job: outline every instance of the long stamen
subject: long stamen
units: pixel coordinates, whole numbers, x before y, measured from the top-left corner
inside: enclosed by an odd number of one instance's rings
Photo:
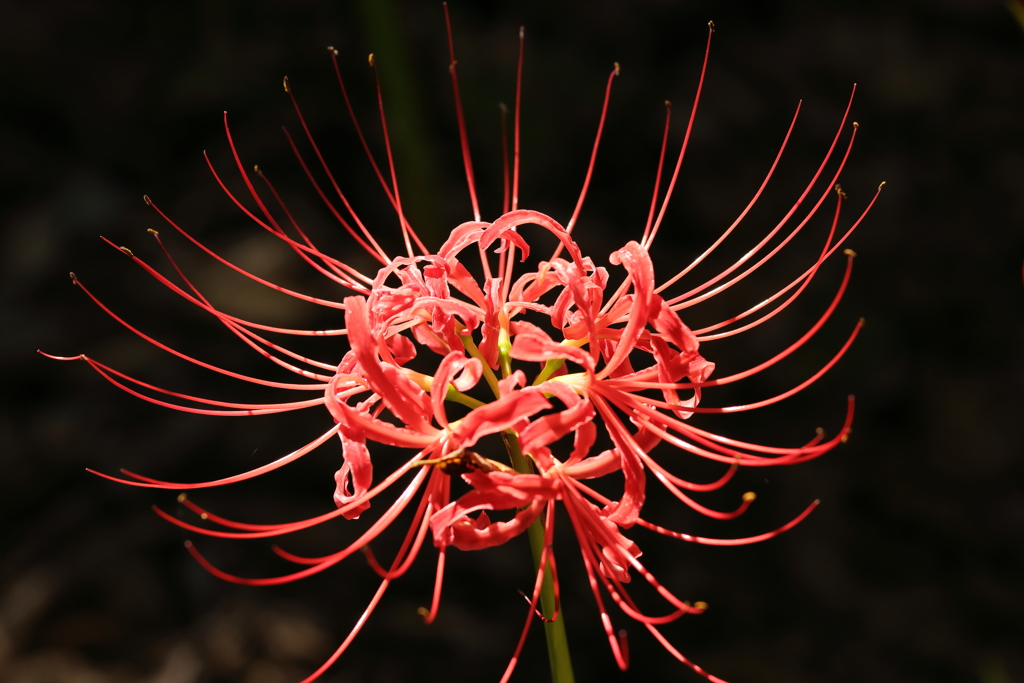
[[[731,266],[699,286],[683,294],[669,300],[670,304],[675,305],[685,300],[689,306],[710,297],[710,292],[698,298],[694,296],[729,275],[751,258],[773,238],[788,222],[806,198],[824,170],[838,143],[853,101],[853,93],[831,146],[820,166],[798,199],[778,224],[753,248]],[[756,264],[739,276],[728,283],[711,291],[716,293],[722,291],[758,268],[793,238],[813,216],[836,184],[848,158],[859,126],[854,126],[847,148],[832,179],[818,200],[805,217],[778,246]],[[659,291],[676,279],[674,278],[655,291]]]
[[[328,273],[307,254],[306,250],[282,233],[288,245],[320,272],[326,275],[333,280],[360,293],[368,293],[368,290],[352,278],[356,278],[368,284],[372,282],[371,278],[341,261],[325,254],[318,249],[302,229],[264,171],[257,166],[254,171],[264,182],[293,227],[311,251],[310,252],[323,262],[332,272]]]
[[[332,47],[328,47],[334,68],[350,118],[366,154],[380,183],[393,207],[398,213],[399,207],[395,197],[387,183],[371,151],[356,117],[340,72],[337,59],[338,51]],[[428,252],[404,216],[402,220],[424,254]]]
[[[114,247],[128,255],[149,274],[173,292],[198,307],[223,320],[228,320],[244,327],[294,336],[343,336],[347,334],[347,330],[343,329],[333,330],[307,330],[276,327],[253,322],[224,313],[186,292],[157,271],[140,258],[120,247]],[[333,370],[336,366],[329,365],[324,368]]]
[[[617,665],[624,672],[628,667],[628,651],[621,647],[621,639],[617,638],[604,602],[601,596],[589,545],[590,541],[585,536],[581,516],[582,512],[575,507],[577,503],[571,494],[563,499],[581,549],[581,553],[591,590],[597,604],[602,624]]]
[[[454,47],[451,25],[447,2],[443,2],[450,59],[449,70],[452,80],[461,148],[466,178],[475,222],[481,220],[481,213],[479,207],[466,127],[459,89],[456,67],[457,62],[455,58]]]
[[[522,77],[523,73],[524,37],[525,29],[521,25],[519,32],[519,50],[517,68],[516,93],[514,119],[514,153],[511,210],[517,210],[519,201],[520,159],[521,106]]]
[[[217,315],[218,319],[234,334],[247,345],[269,360],[290,371],[305,376],[309,376],[314,374],[281,360],[259,345],[263,345],[312,366],[327,370],[334,370],[335,366],[314,360],[273,343],[239,324],[221,315]],[[193,283],[186,276],[173,258],[156,231],[150,230],[164,254],[180,278],[209,309],[213,309],[212,305]],[[327,385],[316,385],[325,388]],[[323,381],[329,381],[328,377]]]
[[[275,524],[255,524],[239,522],[227,519],[198,506],[189,498],[179,496],[179,502],[204,520],[226,528],[241,530],[245,533],[228,532],[200,527],[185,522],[154,506],[154,511],[163,518],[184,529],[209,536],[225,538],[262,538],[279,536],[315,526],[339,517],[373,499],[383,491],[395,483],[410,470],[413,461],[409,461],[394,471],[379,484],[362,495],[331,511],[311,518],[294,522]],[[421,451],[415,458],[422,457],[428,451]]]
[[[511,209],[511,193],[508,144],[507,133],[507,106],[503,103],[499,103],[499,107],[501,114],[502,167],[503,169],[503,191],[502,214],[508,213]],[[503,261],[498,271],[503,270]]]
[[[713,244],[685,268],[661,285],[655,291],[660,292],[683,277],[704,260],[729,236],[746,216],[760,198],[779,163],[790,138],[799,114],[802,102],[798,104],[788,129],[778,152],[764,179],[751,199],[731,225],[717,238]]]
[[[737,546],[758,543],[775,537],[791,529],[801,522],[820,504],[820,500],[815,500],[799,515],[791,521],[772,531],[749,537],[733,539],[720,539],[695,536],[670,530],[642,519],[637,520],[638,525],[663,535],[698,544],[718,546]]]
[[[285,91],[289,94],[301,126],[335,192],[342,201],[346,209],[355,221],[366,240],[362,239],[340,215],[321,191],[320,195],[342,225],[360,244],[366,251],[383,263],[387,262],[389,258],[354,211],[347,198],[341,190],[320,151],[306,123],[287,77],[283,81]],[[312,176],[286,128],[283,129],[307,176],[312,180]],[[314,187],[319,191],[319,186],[313,181]]]
[[[729,332],[716,335],[705,335],[704,333],[717,329],[748,316],[767,305],[798,284],[813,276],[816,266],[812,266],[800,276],[782,289],[747,311],[735,317],[708,327],[693,331],[701,342],[726,337],[747,330],[759,324],[770,316],[765,316],[753,323]],[[830,246],[821,259],[823,261],[830,257],[846,240],[865,218],[877,199],[885,183],[883,182],[859,217],[836,243]],[[772,315],[780,309],[788,305],[788,301],[773,311]]]
[[[213,258],[232,269],[250,279],[269,288],[301,300],[332,308],[345,309],[342,303],[319,298],[306,295],[270,282],[243,269],[220,256],[204,245],[164,214],[150,198],[146,195],[145,200],[162,218],[190,241]]]
[[[843,426],[835,437],[823,442],[799,448],[784,448],[770,447],[738,441],[700,430],[685,422],[659,412],[639,401],[617,403],[620,408],[630,408],[641,425],[665,441],[681,449],[704,458],[728,464],[738,461],[744,466],[773,466],[794,464],[819,457],[846,440],[852,423],[854,401],[852,395],[848,400],[847,414]],[[730,448],[731,445],[753,451],[774,454],[779,457],[764,457]],[[706,447],[702,448],[689,441],[674,436],[665,430],[671,429]]]
[[[198,366],[229,377],[252,383],[276,388],[300,390],[323,390],[328,385],[324,384],[303,384],[276,382],[233,372],[205,362],[183,353],[143,333],[116,314],[76,278],[72,280],[90,299],[114,320],[147,342],[163,350]]]
[[[608,428],[614,441],[618,447],[622,458],[627,458],[626,450],[643,463],[655,474],[658,479],[674,496],[688,506],[704,515],[715,519],[724,520],[732,519],[742,514],[746,511],[753,499],[752,494],[745,494],[739,507],[731,512],[722,512],[710,509],[698,503],[681,491],[672,480],[672,476],[646,453],[635,441],[618,418],[603,400],[598,399],[593,402]]]
[[[379,602],[391,581],[390,579],[384,579],[365,610],[353,628],[345,639],[333,654],[315,671],[309,676],[300,683],[311,683],[315,681],[337,661],[353,641]]]
[[[837,184],[836,188],[837,196],[836,208],[830,229],[821,253],[807,274],[794,282],[802,281],[797,289],[787,300],[759,319],[748,324],[720,334],[705,336],[698,336],[698,341],[704,341],[732,336],[757,326],[778,314],[799,297],[813,279],[821,265],[829,253],[831,242],[834,236],[845,194]],[[722,323],[710,327],[710,329],[716,329],[744,317],[757,310],[776,298],[783,292],[791,288],[791,284],[778,293],[742,314]]]
[[[421,470],[393,504],[371,527],[345,549],[327,557],[323,562],[294,573],[282,576],[258,579],[249,579],[229,574],[218,569],[208,562],[193,546],[189,545],[190,552],[210,573],[229,582],[247,585],[279,585],[292,582],[319,573],[336,564],[376,538],[405,508],[419,488],[428,472],[426,467]],[[283,525],[270,531],[244,534],[225,532],[202,528],[177,519],[158,508],[154,508],[157,514],[178,526],[204,535],[221,537],[252,538],[283,535],[312,525],[309,520],[291,525]],[[334,511],[330,516],[340,516],[340,511]],[[351,501],[346,507],[351,508],[355,501]],[[328,515],[321,515],[319,519],[328,518]],[[211,521],[214,516],[208,515]]]
[[[644,233],[640,243],[645,248],[649,248],[649,239],[653,239],[651,233],[663,169],[671,120],[672,106],[670,101],[666,99],[665,103],[666,109],[664,131],[656,174],[654,189],[652,194],[652,198]]]
[[[768,360],[749,369],[726,377],[692,384],[693,386],[702,387],[718,386],[732,383],[756,374],[777,363],[797,350],[819,331],[835,310],[842,298],[851,277],[853,260],[855,255],[851,250],[847,250],[847,262],[844,276],[836,293],[827,309],[811,328],[793,343],[781,352]]]
[[[656,235],[667,210],[669,202],[673,193],[692,130],[706,73],[710,50],[711,38],[714,32],[713,22],[708,23],[708,35],[703,63],[697,89],[683,141],[673,174],[669,184],[658,215],[646,244],[648,248]]]
[[[375,63],[373,53],[368,56],[368,61],[374,76],[379,111],[385,146],[392,182],[392,190],[408,258],[413,258],[414,254],[410,240],[411,228],[405,219],[398,186],[396,171],[391,148],[379,76]],[[416,241],[423,254],[428,253],[426,249],[417,236]]]
[[[226,137],[233,157],[245,184],[250,194],[267,220],[275,229],[279,233],[283,233],[279,225],[269,211],[256,191],[240,158],[233,140],[228,122],[228,113],[224,110],[223,118]]]
[[[503,178],[503,191],[502,214],[507,214],[510,210],[511,195],[507,129],[507,106],[503,103],[499,103],[501,115],[501,135]],[[506,271],[506,262],[509,256],[507,249],[499,254],[498,272],[503,278]],[[504,294],[502,298],[502,304],[507,299]]]
[[[221,416],[239,416],[272,414],[292,411],[323,404],[325,399],[321,398],[298,402],[275,404],[249,404],[215,401],[169,391],[132,378],[127,375],[83,355],[81,358],[109,382],[128,393],[148,402],[165,407],[181,411],[204,415]],[[125,380],[152,390],[208,405],[237,406],[236,410],[214,410],[194,408],[164,401],[143,394],[114,379],[111,374],[121,377]]]
[[[435,620],[438,612],[440,599],[442,591],[447,549],[448,546],[443,546],[438,549],[438,557],[435,572],[435,577],[430,608],[421,608],[417,611],[423,618],[424,623],[429,625]],[[439,486],[442,500],[448,500],[450,493],[450,477],[445,477],[440,480]]]
[[[583,186],[573,213],[565,228],[566,234],[571,234],[580,213],[590,185],[596,163],[597,156],[604,127],[606,121],[612,86],[615,77],[620,74],[620,65],[616,62],[607,80],[604,99],[598,127]],[[561,241],[549,261],[558,257],[564,247]]]
[[[167,482],[147,477],[122,469],[121,472],[135,480],[118,478],[87,468],[87,471],[109,480],[136,487],[160,489],[171,489],[175,490],[208,488],[226,485],[253,478],[277,469],[296,460],[312,451],[335,436],[342,426],[339,424],[308,444],[270,463],[237,475],[211,481],[196,483]]]
[[[640,246],[648,250],[649,244],[648,240],[653,238],[651,231],[661,181],[670,125],[672,106],[670,101],[665,101],[666,110],[665,123],[663,137],[650,208],[643,236],[640,241]],[[607,299],[600,312],[601,316],[610,310],[628,288],[633,279],[628,274],[612,296]]]
[[[311,260],[307,253],[311,253],[327,259],[310,247],[301,244],[288,237],[273,218],[269,216],[270,224],[259,219],[242,204],[227,187],[213,166],[211,161],[204,151],[204,157],[207,162],[209,169],[220,186],[222,190],[235,205],[252,220],[272,234],[287,244],[309,263],[329,277],[336,277]],[[346,282],[340,282],[349,286]]]

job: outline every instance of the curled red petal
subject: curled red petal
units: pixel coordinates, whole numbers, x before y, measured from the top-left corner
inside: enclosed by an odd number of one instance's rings
[[[472,446],[484,435],[497,433],[514,427],[538,412],[551,407],[550,403],[535,387],[510,393],[495,401],[474,409],[454,427],[455,439],[459,446],[465,448]]]

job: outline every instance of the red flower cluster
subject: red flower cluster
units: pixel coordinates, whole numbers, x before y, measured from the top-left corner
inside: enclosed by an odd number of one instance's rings
[[[168,223],[213,257],[258,282],[302,300],[344,310],[345,330],[280,329],[237,318],[211,303],[173,263],[179,285],[122,247],[138,264],[174,292],[209,313],[255,351],[306,380],[298,383],[274,382],[227,371],[171,349],[125,323],[75,280],[101,307],[136,334],[183,359],[222,374],[260,385],[319,394],[316,398],[287,403],[251,404],[210,400],[155,387],[90,358],[79,356],[115,385],[150,402],[205,415],[257,415],[325,405],[336,424],[309,444],[260,468],[225,479],[194,484],[170,483],[124,471],[126,478],[104,477],[136,486],[182,490],[217,486],[252,478],[288,464],[337,436],[341,441],[344,463],[336,475],[335,510],[307,520],[280,524],[247,524],[221,518],[181,495],[178,500],[210,524],[193,524],[157,509],[166,520],[198,534],[224,538],[275,537],[341,517],[352,519],[367,513],[380,493],[403,482],[404,490],[356,541],[334,554],[309,559],[275,548],[279,555],[303,568],[283,577],[244,579],[213,567],[191,543],[188,549],[208,571],[228,581],[253,585],[279,584],[321,572],[362,549],[383,581],[364,614],[334,655],[307,680],[316,678],[348,647],[391,581],[406,572],[429,538],[438,553],[435,591],[426,622],[436,615],[448,547],[474,551],[503,543],[538,523],[543,539],[529,615],[503,681],[515,666],[547,574],[553,583],[557,609],[558,579],[552,543],[558,502],[562,503],[578,540],[584,566],[615,660],[626,669],[629,654],[609,615],[605,598],[650,631],[675,658],[715,681],[667,641],[658,627],[707,606],[680,600],[640,563],[641,550],[625,533],[635,525],[684,541],[721,546],[753,543],[777,535],[805,519],[817,502],[782,528],[751,538],[725,540],[697,537],[660,527],[642,517],[649,475],[690,508],[718,520],[742,515],[755,496],[747,492],[736,509],[722,513],[699,504],[691,495],[722,488],[740,467],[793,464],[816,458],[846,439],[852,417],[852,398],[842,428],[828,441],[821,433],[800,447],[776,447],[739,441],[694,427],[688,420],[694,413],[740,412],[778,402],[810,385],[841,357],[860,330],[859,322],[835,357],[803,383],[780,395],[749,405],[709,408],[700,404],[705,389],[735,382],[768,368],[806,343],[830,317],[848,284],[853,253],[849,251],[843,283],[821,318],[788,348],[743,373],[712,379],[715,364],[704,357],[701,343],[749,331],[790,305],[860,222],[863,214],[839,237],[835,236],[844,195],[836,183],[854,138],[856,124],[837,170],[799,224],[790,225],[793,215],[811,195],[846,126],[846,114],[821,166],[791,209],[757,246],[715,277],[675,297],[662,294],[722,243],[749,211],[773,173],[778,156],[750,204],[714,244],[692,264],[659,285],[649,253],[675,185],[693,121],[693,114],[666,193],[659,195],[668,121],[648,221],[642,236],[609,254],[610,271],[582,253],[572,235],[592,174],[616,68],[609,77],[594,153],[576,209],[566,226],[546,214],[518,208],[520,53],[515,113],[513,171],[507,172],[504,214],[492,222],[480,220],[452,53],[451,71],[475,220],[458,225],[436,252],[426,249],[404,215],[388,147],[390,185],[363,143],[398,217],[407,255],[390,256],[360,220],[326,166],[296,107],[301,123],[345,213],[319,188],[292,138],[288,138],[321,198],[345,229],[382,267],[372,276],[320,251],[292,218],[264,174],[265,191],[258,191],[239,157],[224,120],[229,142],[254,208],[248,208],[220,184],[241,210],[322,274],[353,293],[340,301],[328,301],[290,291],[246,272],[209,250],[156,209]],[[787,286],[741,314],[702,329],[690,330],[678,313],[732,286],[760,267],[804,228],[836,187],[829,237],[808,269]],[[651,453],[661,442],[721,464],[725,473],[712,483],[693,483],[674,474]],[[347,336],[349,348],[337,365],[308,358],[270,341],[264,334]],[[382,567],[367,546],[411,506],[414,510],[405,540],[389,568]],[[643,614],[625,588],[636,574],[668,602],[665,615]],[[559,240],[555,253],[523,272],[531,247],[521,227],[541,227]],[[410,450],[403,465],[382,475],[374,469],[370,441]],[[502,436],[512,463],[474,450],[488,434]],[[611,475],[622,482],[620,496],[607,498],[585,482]],[[611,448],[594,449],[602,430]],[[481,280],[465,266],[478,258]],[[781,233],[779,244],[753,261]],[[273,212],[264,201],[269,196],[279,207]]]

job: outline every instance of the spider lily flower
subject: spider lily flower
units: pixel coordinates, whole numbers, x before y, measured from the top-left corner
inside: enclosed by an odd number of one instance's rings
[[[324,557],[303,557],[274,546],[276,554],[301,568],[281,576],[246,579],[213,566],[190,541],[187,549],[208,571],[227,581],[251,585],[281,584],[316,574],[361,551],[382,580],[364,613],[335,653],[305,681],[313,681],[347,649],[393,580],[406,573],[429,540],[437,550],[435,589],[425,621],[437,615],[448,548],[478,550],[499,545],[531,529],[537,569],[523,631],[501,681],[510,677],[536,614],[548,625],[559,622],[559,581],[553,543],[557,504],[565,506],[614,659],[621,669],[628,667],[628,645],[611,620],[611,604],[652,633],[671,655],[714,682],[720,680],[687,659],[658,628],[708,606],[680,599],[646,568],[628,530],[637,525],[673,539],[708,545],[737,545],[767,540],[803,521],[817,501],[779,529],[741,540],[698,537],[660,526],[642,515],[651,477],[686,506],[713,519],[731,520],[747,510],[755,496],[745,492],[732,510],[714,510],[698,502],[697,495],[724,487],[739,468],[797,464],[821,456],[847,439],[854,411],[851,397],[840,429],[828,440],[820,430],[803,446],[773,446],[733,439],[690,424],[694,414],[743,412],[776,403],[808,387],[842,358],[862,326],[858,322],[831,361],[787,392],[747,405],[708,407],[702,402],[708,390],[759,374],[804,346],[830,318],[847,288],[854,255],[848,249],[843,282],[819,320],[788,346],[751,369],[715,378],[715,363],[704,355],[709,342],[753,330],[791,304],[858,226],[879,195],[843,231],[839,228],[844,195],[837,182],[856,136],[857,124],[848,127],[849,104],[822,163],[787,213],[754,247],[717,275],[678,294],[667,293],[732,234],[764,191],[794,130],[796,113],[763,182],[732,225],[686,268],[659,281],[649,252],[666,215],[688,144],[706,71],[711,35],[686,132],[665,192],[661,189],[670,118],[665,128],[647,224],[639,234],[607,256],[608,268],[583,253],[573,236],[594,170],[618,64],[608,77],[594,147],[574,212],[565,224],[543,213],[519,207],[520,109],[523,35],[520,31],[511,171],[506,150],[504,210],[491,222],[481,218],[449,29],[450,66],[472,219],[456,227],[434,252],[426,247],[403,212],[378,82],[377,91],[388,173],[382,171],[354,114],[333,48],[330,55],[355,129],[386,197],[395,211],[404,254],[392,255],[360,218],[318,149],[287,78],[284,82],[309,147],[331,184],[321,188],[297,142],[287,131],[288,141],[328,212],[381,267],[369,274],[320,250],[289,212],[265,172],[248,173],[224,117],[226,138],[249,197],[235,197],[208,159],[214,178],[242,212],[345,292],[337,301],[314,297],[276,285],[229,262],[196,239],[145,197],[170,227],[216,260],[255,281],[299,300],[343,311],[345,328],[328,330],[288,329],[241,319],[209,300],[177,265],[156,231],[151,231],[175,273],[172,279],[126,248],[117,247],[172,292],[209,314],[256,353],[297,375],[295,382],[270,381],[220,368],[167,346],[121,318],[73,275],[73,281],[103,310],[139,337],[188,362],[232,378],[314,398],[259,404],[209,399],[157,387],[85,355],[63,359],[82,359],[115,386],[152,403],[196,414],[232,416],[268,414],[324,406],[334,424],[315,439],[268,464],[230,477],[199,483],[166,482],[122,469],[122,476],[94,473],[130,486],[188,491],[236,483],[284,466],[338,437],[343,462],[335,477],[334,509],[308,519],[274,524],[248,524],[216,515],[182,493],[177,500],[201,518],[196,524],[156,508],[161,518],[199,535],[230,539],[278,537],[338,518],[353,519],[369,514],[381,493],[399,486],[400,493],[353,543]],[[687,327],[681,312],[746,279],[789,243],[833,196],[834,205],[822,249],[789,284],[740,314],[701,329]],[[348,349],[340,360],[316,360],[271,340],[287,336],[347,337]],[[722,474],[711,482],[693,482],[674,474],[661,453],[671,448],[721,464]],[[369,546],[409,508],[413,516],[398,553],[386,568]],[[559,243],[553,253],[529,267],[528,225],[550,232]],[[626,589],[636,576],[667,603],[662,614],[646,614]],[[384,475],[374,468],[372,443],[408,449],[408,458]],[[602,493],[585,482],[609,476],[622,483],[617,497]],[[493,434],[504,439],[508,458],[483,448]],[[839,156],[833,176],[824,176],[827,163]],[[611,448],[595,449],[602,432]]]

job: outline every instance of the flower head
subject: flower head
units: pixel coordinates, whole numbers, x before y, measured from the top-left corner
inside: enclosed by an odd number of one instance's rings
[[[252,478],[283,466],[336,438],[341,442],[342,465],[335,475],[334,509],[312,518],[279,524],[249,524],[226,519],[202,508],[182,493],[178,500],[207,524],[189,522],[158,509],[164,519],[197,534],[225,538],[277,537],[333,519],[377,515],[367,530],[348,546],[324,557],[301,557],[275,546],[274,551],[300,568],[283,576],[244,579],[214,566],[189,542],[188,549],[203,566],[223,580],[252,585],[280,584],[318,573],[361,550],[382,580],[365,613],[332,657],[307,680],[317,677],[347,648],[391,582],[406,572],[428,542],[437,550],[436,584],[426,622],[437,614],[448,547],[479,551],[531,531],[538,564],[526,622],[503,679],[510,677],[535,613],[550,624],[558,619],[558,576],[552,543],[558,504],[563,506],[579,544],[583,566],[616,662],[624,670],[629,662],[624,632],[616,631],[609,612],[612,604],[652,633],[673,656],[713,681],[718,680],[685,658],[659,631],[659,626],[708,607],[680,599],[647,570],[628,530],[637,525],[676,539],[700,544],[735,545],[763,541],[800,523],[818,502],[782,527],[747,539],[707,539],[662,527],[644,517],[644,505],[652,479],[691,509],[721,521],[741,515],[755,498],[748,491],[730,511],[713,510],[697,501],[699,494],[726,486],[739,466],[757,467],[799,463],[821,456],[846,439],[852,418],[852,398],[841,428],[828,440],[821,431],[802,446],[780,447],[740,441],[691,425],[693,414],[740,412],[779,402],[813,383],[843,355],[861,328],[859,322],[831,361],[791,390],[749,405],[708,407],[702,402],[709,389],[742,380],[770,367],[803,346],[832,315],[848,283],[854,254],[848,250],[843,282],[819,320],[788,347],[746,371],[718,378],[708,342],[754,330],[797,298],[864,217],[875,200],[839,235],[840,209],[846,197],[836,183],[856,134],[855,123],[833,178],[822,183],[825,165],[841,148],[849,106],[823,162],[787,215],[756,245],[715,277],[675,295],[668,292],[730,235],[757,200],[774,172],[778,156],[748,206],[707,250],[681,271],[659,278],[650,256],[683,162],[704,77],[703,71],[681,149],[664,193],[661,188],[669,122],[668,115],[648,222],[641,232],[607,256],[608,267],[582,252],[573,235],[594,169],[617,65],[609,76],[591,160],[574,213],[564,225],[549,215],[519,207],[519,122],[523,40],[521,32],[511,173],[506,160],[505,207],[494,221],[482,220],[461,107],[452,41],[450,65],[473,219],[455,227],[435,251],[424,245],[402,210],[379,83],[377,89],[390,179],[381,170],[350,108],[351,117],[383,190],[395,210],[405,254],[390,255],[359,217],[331,173],[306,125],[287,78],[285,84],[312,152],[330,180],[330,192],[318,185],[293,137],[287,138],[323,203],[356,243],[380,264],[377,272],[366,272],[321,251],[293,218],[264,172],[248,173],[224,120],[227,139],[249,197],[234,197],[210,162],[214,177],[238,208],[337,286],[343,295],[331,301],[289,290],[238,268],[199,242],[146,198],[171,227],[212,257],[261,284],[302,300],[344,312],[343,330],[284,329],[238,318],[208,300],[177,265],[153,230],[177,277],[172,280],[124,247],[120,249],[169,289],[214,317],[251,349],[298,376],[294,382],[277,382],[231,372],[175,350],[129,325],[75,278],[75,283],[109,314],[144,339],[189,362],[231,378],[313,397],[265,405],[213,400],[153,386],[91,358],[80,356],[111,383],[145,400],[184,411],[209,415],[257,415],[324,406],[334,425],[306,445],[262,467],[224,479],[198,483],[165,482],[124,470],[124,477],[96,474],[132,486],[185,490],[214,487]],[[832,196],[831,230],[815,259],[790,284],[739,314],[698,330],[688,327],[681,312],[744,280],[793,239]],[[722,474],[712,482],[693,482],[674,474],[667,458],[653,452],[658,444],[721,464]],[[349,346],[339,359],[316,360],[272,341],[272,335],[345,337]],[[380,565],[369,545],[408,508],[414,511],[403,545],[389,566]],[[642,612],[626,588],[636,576],[667,603],[661,615]],[[374,468],[374,443],[408,450],[397,469]],[[550,255],[536,253],[535,230],[553,234],[558,246]],[[619,483],[616,496],[598,492],[587,481],[609,477]],[[402,489],[390,506],[375,511],[377,497],[392,486]],[[504,440],[507,456],[490,448],[494,435]],[[333,48],[330,53],[347,103],[348,97]],[[538,610],[547,580],[553,599]],[[792,224],[798,207],[811,204],[804,218]]]

